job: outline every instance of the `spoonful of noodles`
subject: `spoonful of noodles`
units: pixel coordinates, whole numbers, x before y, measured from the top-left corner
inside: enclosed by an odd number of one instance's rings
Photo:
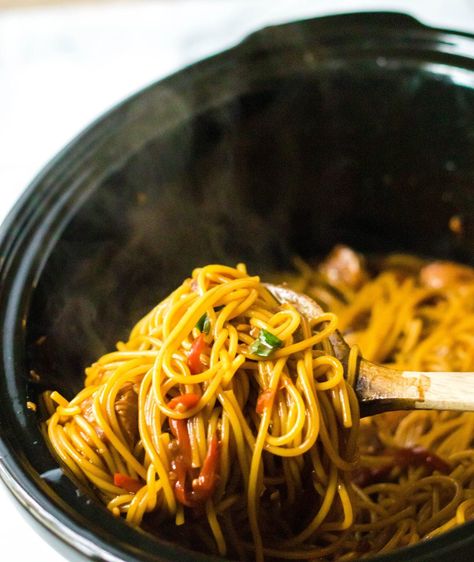
[[[360,404],[361,416],[366,416],[383,412],[409,409],[474,411],[474,372],[426,372],[397,370],[371,362],[363,358],[358,358],[357,362],[354,388]],[[283,285],[266,284],[267,288],[280,303],[289,303],[310,321],[316,319],[324,313],[323,309],[310,297],[296,292]],[[333,348],[334,356],[347,368],[351,349],[340,333],[336,329],[328,338]]]

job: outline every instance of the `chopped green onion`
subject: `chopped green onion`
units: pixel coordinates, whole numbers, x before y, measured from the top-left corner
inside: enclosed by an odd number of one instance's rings
[[[210,328],[210,321],[208,316],[205,312],[201,317],[196,324],[196,328],[202,333],[209,334]]]
[[[195,327],[202,333],[209,334],[210,330],[210,321],[209,316],[205,313],[204,313],[197,322]],[[224,308],[223,304],[222,306],[220,306],[214,307],[214,311],[217,312]]]
[[[249,346],[249,350],[251,354],[257,355],[261,357],[269,357],[274,351],[282,346],[283,342],[278,337],[271,333],[266,330],[262,329],[259,333],[258,338]]]

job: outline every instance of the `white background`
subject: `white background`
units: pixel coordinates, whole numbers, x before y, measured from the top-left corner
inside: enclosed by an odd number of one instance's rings
[[[316,0],[213,0],[144,1],[125,2],[0,11],[0,222],[4,218],[22,191],[47,161],[90,122],[121,99],[153,81],[185,65],[237,43],[248,33],[265,25],[300,18],[339,12],[365,10],[383,10],[404,11],[431,25],[474,32],[474,0],[400,0],[396,1]],[[4,487],[0,484],[0,559],[10,562],[32,561],[37,562],[64,562],[64,558],[51,549],[25,522]]]

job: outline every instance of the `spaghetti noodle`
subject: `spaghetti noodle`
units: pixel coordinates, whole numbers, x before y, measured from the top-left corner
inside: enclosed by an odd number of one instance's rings
[[[451,263],[426,263],[409,256],[393,256],[369,263],[348,248],[338,247],[315,268],[297,259],[298,274],[281,276],[295,289],[313,297],[328,311],[311,323],[290,305],[279,305],[256,277],[249,276],[242,264],[234,268],[214,264],[201,268],[134,326],[127,341],[86,369],[85,388],[69,401],[54,391],[47,400],[56,404],[47,423],[48,439],[59,458],[79,480],[93,488],[114,515],[124,517],[130,524],[170,536],[188,547],[242,560],[356,560],[428,539],[474,517],[474,414],[446,412],[392,412],[361,420],[353,388],[358,349],[365,358],[405,370],[474,370],[474,271]],[[337,325],[352,346],[346,373],[334,355],[328,337]]]
[[[337,316],[329,312],[310,322],[290,305],[279,305],[257,278],[248,275],[243,264],[235,268],[211,265],[199,269],[134,327],[127,342],[117,344],[117,351],[104,356],[86,370],[85,388],[69,402],[55,391],[49,397],[58,405],[47,423],[50,444],[77,479],[92,485],[115,516],[123,515],[131,525],[159,525],[171,518],[193,538],[193,547],[216,552],[223,556],[262,561],[264,556],[291,559],[312,559],[337,551],[345,533],[354,521],[349,477],[357,462],[358,404],[354,392],[345,379],[342,364],[332,355],[328,337],[336,327]],[[321,536],[331,537],[321,545],[314,538]]]
[[[337,247],[323,263],[313,268],[297,260],[299,274],[289,282],[295,288],[311,296],[338,314],[340,329],[353,350],[358,346],[364,358],[401,370],[438,371],[474,371],[474,269],[449,262],[427,263],[412,256],[394,255],[365,264],[365,260],[346,247]],[[423,411],[393,412],[362,419],[359,434],[360,463],[352,476],[351,489],[353,493],[354,524],[335,556],[337,560],[352,560],[386,552],[430,538],[474,518],[474,413]]]

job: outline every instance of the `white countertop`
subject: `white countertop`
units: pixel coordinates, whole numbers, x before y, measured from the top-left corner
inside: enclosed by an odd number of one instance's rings
[[[90,122],[123,98],[153,81],[185,65],[239,42],[246,34],[265,25],[316,15],[361,10],[390,10],[410,13],[424,22],[435,26],[474,31],[474,0],[378,0],[374,1],[354,0],[206,0],[176,0],[142,1],[93,5],[0,11],[0,222],[4,218],[20,194],[41,168],[70,140]],[[13,562],[32,560],[36,562],[64,562],[64,558],[58,554],[27,525],[4,487],[0,484],[0,549],[2,561]]]

